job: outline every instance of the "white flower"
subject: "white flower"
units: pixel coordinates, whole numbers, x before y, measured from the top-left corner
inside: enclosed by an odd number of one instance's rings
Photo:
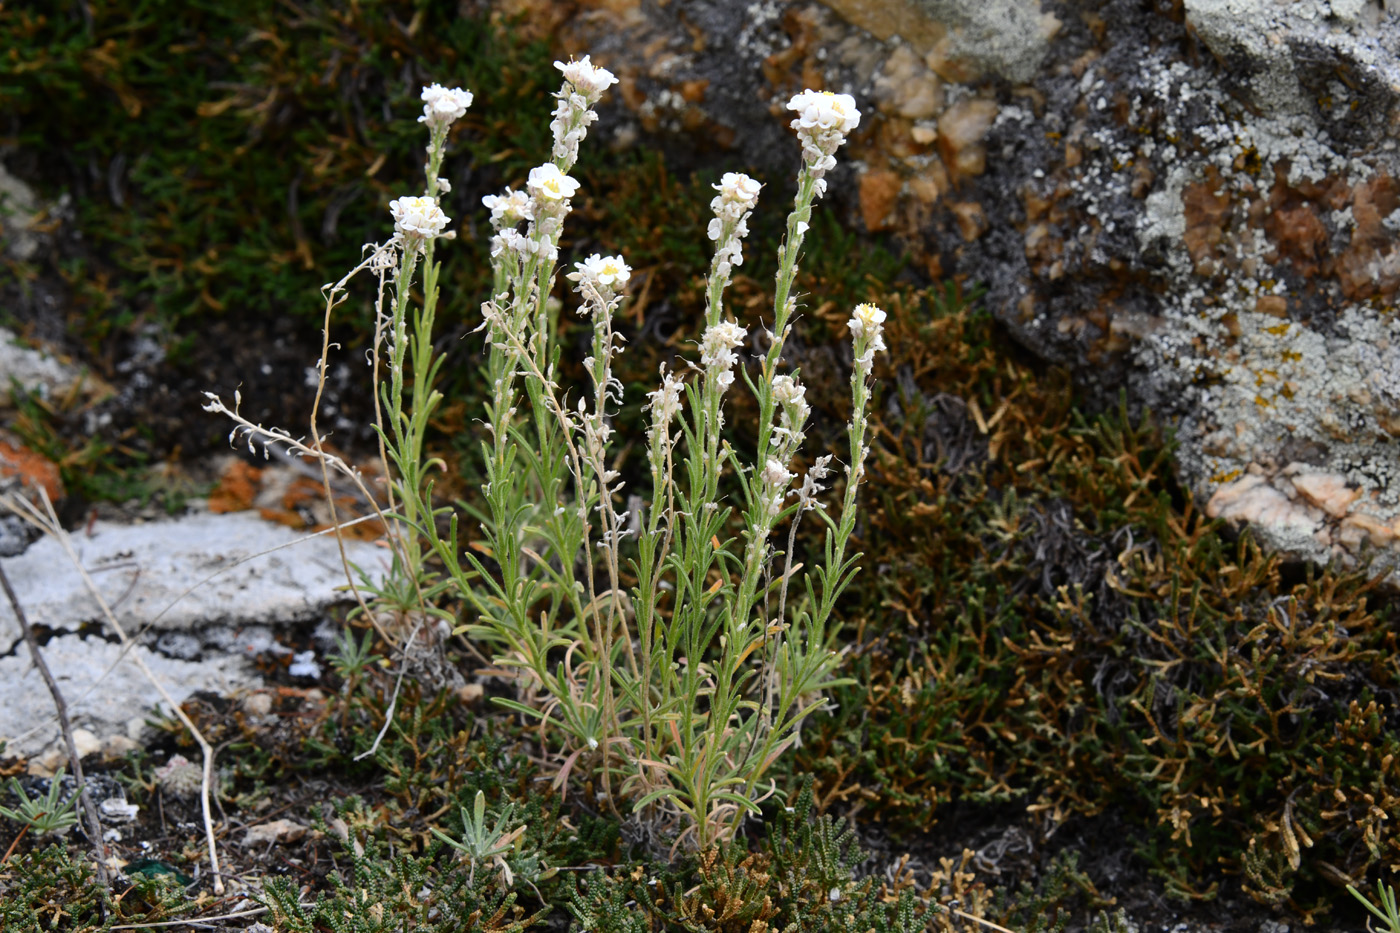
[[[732,350],[743,343],[747,335],[747,331],[735,322],[723,321],[707,329],[703,337],[701,346],[702,360],[707,366],[728,354],[732,363]]]
[[[719,198],[737,206],[744,210],[751,210],[756,203],[762,184],[743,173],[727,172],[723,175],[720,184],[712,186],[720,193]]]
[[[576,271],[568,274],[567,278],[573,281],[587,281],[598,287],[615,291],[625,284],[630,277],[631,270],[620,255],[603,257],[595,253],[583,261],[575,264]]]
[[[587,99],[590,103],[595,101],[612,85],[618,83],[618,79],[607,69],[592,65],[589,56],[585,55],[581,61],[571,60],[567,63],[556,61],[553,65],[561,71],[566,81],[573,85],[576,91]]]
[[[868,333],[879,333],[886,318],[886,313],[876,305],[868,303],[863,303],[856,306],[851,317],[849,325],[852,333],[857,337],[861,337]]]
[[[403,197],[390,202],[390,210],[395,222],[395,230],[407,238],[415,237],[428,238],[439,236],[449,221],[434,199],[426,197]]]
[[[732,369],[737,360],[734,349],[743,343],[747,335],[746,329],[736,323],[725,321],[711,327],[706,330],[701,343],[701,361],[707,372],[715,375],[715,383],[720,393],[724,393],[733,383],[735,379]]]
[[[494,228],[498,230],[508,227],[514,227],[523,220],[534,220],[533,206],[529,196],[525,191],[518,191],[507,187],[502,195],[489,195],[482,198],[482,204],[491,211],[491,222]]]
[[[797,112],[799,117],[794,123],[794,129],[809,130],[834,131],[844,136],[859,124],[861,114],[855,105],[854,98],[849,95],[808,89],[794,96],[787,105],[787,109]]]
[[[572,197],[580,187],[579,182],[569,176],[564,174],[552,162],[531,169],[526,186],[531,194],[538,199],[550,201],[561,201]]]
[[[663,382],[659,388],[648,394],[653,421],[652,435],[654,439],[656,431],[665,431],[680,410],[681,394],[683,387],[683,381],[673,374],[665,374],[663,369]]]
[[[773,398],[781,404],[790,405],[803,401],[805,396],[805,388],[794,377],[787,375],[779,375],[774,378],[772,385]]]
[[[874,304],[864,303],[856,306],[848,323],[849,328],[856,344],[868,343],[867,352],[862,355],[862,360],[867,363],[873,351],[884,351],[886,347],[883,337],[883,325],[886,319],[886,313]]]
[[[600,258],[595,254],[589,258],[590,266],[590,271],[598,283],[605,286],[622,285],[629,279],[631,270],[626,264],[621,256],[610,256]]]
[[[763,482],[771,489],[778,490],[785,489],[794,477],[793,473],[787,469],[783,463],[775,458],[768,458],[762,476]]]
[[[448,89],[436,83],[422,89],[421,98],[424,103],[424,114],[418,120],[436,128],[448,126],[462,117],[473,102],[473,93],[458,88]]]

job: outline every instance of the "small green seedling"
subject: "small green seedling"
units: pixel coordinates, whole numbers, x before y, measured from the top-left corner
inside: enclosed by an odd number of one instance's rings
[[[337,633],[336,646],[329,659],[332,666],[346,684],[346,693],[350,692],[352,688],[374,664],[381,660],[381,656],[372,652],[373,631],[366,631],[363,640],[357,641],[352,632]]]
[[[46,795],[30,799],[17,779],[12,777],[9,782],[10,789],[21,800],[17,811],[0,806],[0,814],[22,824],[28,829],[39,835],[64,831],[77,824],[78,820],[75,810],[78,797],[76,793],[66,802],[62,800],[62,781],[65,769],[60,768],[51,781]]]
[[[484,793],[478,790],[475,796],[473,812],[469,814],[465,807],[461,808],[464,837],[462,841],[456,841],[433,827],[430,831],[444,842],[465,854],[470,864],[469,882],[473,884],[476,866],[479,862],[490,861],[499,866],[507,888],[513,886],[514,875],[503,857],[513,849],[515,843],[525,831],[524,824],[511,828],[514,803],[509,803],[497,818],[494,826],[488,828],[486,821],[486,802]]]

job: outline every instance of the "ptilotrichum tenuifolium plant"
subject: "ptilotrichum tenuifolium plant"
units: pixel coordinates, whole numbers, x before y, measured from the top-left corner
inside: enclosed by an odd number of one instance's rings
[[[624,398],[612,365],[624,342],[614,325],[631,272],[623,257],[592,254],[565,274],[593,331],[586,392],[572,397],[559,382],[556,283],[561,231],[581,184],[569,175],[613,74],[585,59],[556,64],[565,78],[552,115],[552,159],[530,171],[523,187],[484,198],[491,222],[492,293],[482,306],[487,358],[480,520],[466,529],[454,509],[436,507],[422,440],[440,398],[432,336],[439,269],[432,256],[437,240],[452,237],[438,199],[449,187],[439,175],[450,126],[471,104],[471,93],[432,86],[422,94],[429,133],[426,193],[390,203],[396,235],[384,245],[371,245],[361,266],[379,278],[379,338],[373,357],[382,451],[392,483],[389,514],[396,519],[394,579],[376,593],[415,593],[417,618],[447,615],[432,604],[440,596],[466,601],[471,635],[491,646],[498,669],[514,674],[518,693],[501,704],[544,725],[560,746],[559,786],[584,768],[600,780],[603,800],[689,845],[705,847],[728,836],[776,788],[763,778],[835,684],[838,658],[831,648],[834,603],[855,574],[858,555],[847,554],[866,454],[867,415],[874,353],[884,349],[882,310],[860,304],[850,318],[854,357],[847,479],[839,513],[831,514],[818,499],[832,473],[833,455],[820,455],[799,479],[796,464],[810,412],[798,371],[779,372],[797,303],[793,291],[798,256],[837,152],[861,117],[850,96],[808,90],[789,100],[802,153],[796,196],[780,249],[773,319],[765,328],[766,349],[750,368],[739,365],[750,332],[723,305],[762,186],[744,174],[726,173],[716,188],[707,234],[714,243],[697,361],[660,372],[660,386],[648,396],[647,465],[651,489],[640,505],[621,509],[623,483],[615,465],[612,418]],[[741,376],[759,410],[754,458],[741,457],[725,439],[724,397]],[[250,424],[212,399],[210,407],[236,417],[235,433],[274,442],[353,474],[314,445]],[[824,553],[798,566],[793,555],[799,522],[810,513],[825,529]],[[347,280],[328,287],[327,322]],[[411,282],[422,261],[421,304],[411,301]],[[439,575],[426,569],[429,553],[442,564]],[[786,521],[785,542],[773,539]]]

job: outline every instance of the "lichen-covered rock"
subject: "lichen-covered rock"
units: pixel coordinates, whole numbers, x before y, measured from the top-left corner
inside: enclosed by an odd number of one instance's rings
[[[592,53],[623,76],[621,109],[611,117],[617,143],[654,129],[701,139],[747,165],[783,172],[793,163],[781,102],[802,85],[853,93],[867,115],[833,179],[832,197],[854,223],[901,238],[917,268],[986,286],[986,304],[1024,344],[1046,359],[1071,368],[1090,392],[1109,400],[1122,389],[1177,428],[1181,478],[1201,501],[1299,556],[1396,563],[1400,494],[1395,438],[1400,435],[1400,328],[1389,309],[1400,286],[1400,157],[1396,145],[1400,66],[1400,12],[1373,0],[1109,0],[1080,2],[985,0],[827,0],[827,5],[771,0],[677,0],[663,7],[618,0],[561,20],[558,33],[565,50]]]

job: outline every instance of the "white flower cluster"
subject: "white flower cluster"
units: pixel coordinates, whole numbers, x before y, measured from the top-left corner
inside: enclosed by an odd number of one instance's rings
[[[520,222],[534,219],[533,205],[529,196],[525,191],[508,188],[500,195],[490,195],[483,197],[482,202],[491,212],[490,222],[495,230],[499,231],[505,228],[515,228]]]
[[[630,278],[631,270],[620,255],[604,257],[594,253],[582,262],[575,264],[575,271],[565,276],[572,281],[591,285],[606,297],[621,288]]]
[[[737,354],[733,351],[743,343],[747,335],[746,330],[735,322],[723,321],[708,328],[704,333],[701,344],[701,363],[707,375],[711,374],[715,375],[718,391],[722,394],[733,384],[735,377],[732,369],[737,361]]]
[[[796,454],[805,436],[805,425],[811,410],[805,398],[805,388],[793,375],[774,376],[771,389],[773,398],[780,407],[779,424],[774,430],[774,446],[762,476],[763,482],[762,495],[768,520],[775,520],[780,512],[793,474],[782,465],[789,463]]]
[[[805,387],[794,376],[780,375],[774,378],[772,385],[772,394],[774,399],[780,405],[780,423],[775,432],[778,436],[780,455],[785,459],[790,458],[801,444],[804,437],[805,425],[810,413],[810,407],[805,398]]]
[[[807,511],[817,508],[824,508],[823,504],[817,498],[826,487],[821,483],[832,473],[830,464],[834,456],[828,454],[819,457],[809,469],[798,492],[798,499],[803,511]]]
[[[424,240],[441,235],[449,220],[438,205],[436,199],[425,197],[403,197],[391,201],[389,207],[395,223],[395,230],[411,249],[420,247]]]
[[[708,235],[717,245],[713,263],[715,276],[727,280],[734,266],[742,265],[742,239],[748,232],[746,221],[755,206],[762,185],[745,174],[729,172],[724,174],[720,184],[712,186],[720,193],[711,201],[710,206],[715,215],[708,225]]]
[[[887,350],[883,337],[883,325],[887,317],[885,312],[874,304],[864,303],[856,306],[848,323],[857,351],[857,363],[866,368],[870,367],[875,352]]]
[[[789,101],[786,107],[799,115],[791,124],[801,142],[803,161],[816,180],[814,190],[819,198],[826,190],[824,174],[836,165],[835,152],[845,141],[847,134],[859,124],[860,114],[851,95],[804,90]]]
[[[782,510],[789,486],[795,475],[776,457],[769,457],[761,475],[762,486],[761,495],[767,523],[775,521]]]
[[[553,157],[557,160],[562,160],[566,166],[572,166],[576,160],[579,145],[586,136],[588,126],[598,119],[592,108],[610,86],[619,81],[608,69],[592,65],[587,54],[581,61],[555,62],[555,66],[563,73],[566,83],[559,94],[551,125],[554,137]]]
[[[552,162],[531,169],[524,193],[507,188],[503,195],[483,197],[483,204],[492,210],[491,222],[498,232],[491,240],[491,254],[494,259],[506,251],[526,258],[539,254],[551,262],[558,260],[557,238],[569,209],[569,200],[580,188],[579,182],[564,173]],[[522,219],[532,222],[527,234],[520,233],[515,227]]]
[[[609,70],[592,64],[589,56],[585,55],[582,60],[576,61],[572,59],[567,63],[556,61],[553,66],[560,70],[564,78],[572,87],[572,92],[581,95],[590,106],[597,103],[608,88],[618,83],[618,79]]]
[[[665,373],[663,365],[663,382],[659,388],[648,394],[650,408],[652,412],[654,424],[653,430],[669,426],[679,412],[682,392],[684,384],[682,379],[673,373]]]
[[[424,112],[417,122],[426,123],[435,132],[449,126],[464,115],[473,102],[472,92],[457,88],[449,89],[435,83],[422,89],[421,98],[424,103]]]
[[[662,372],[663,380],[660,387],[648,394],[652,423],[648,431],[649,451],[648,457],[654,470],[659,472],[663,469],[664,447],[671,443],[670,426],[680,411],[684,382],[674,374],[666,373],[663,363]]]

